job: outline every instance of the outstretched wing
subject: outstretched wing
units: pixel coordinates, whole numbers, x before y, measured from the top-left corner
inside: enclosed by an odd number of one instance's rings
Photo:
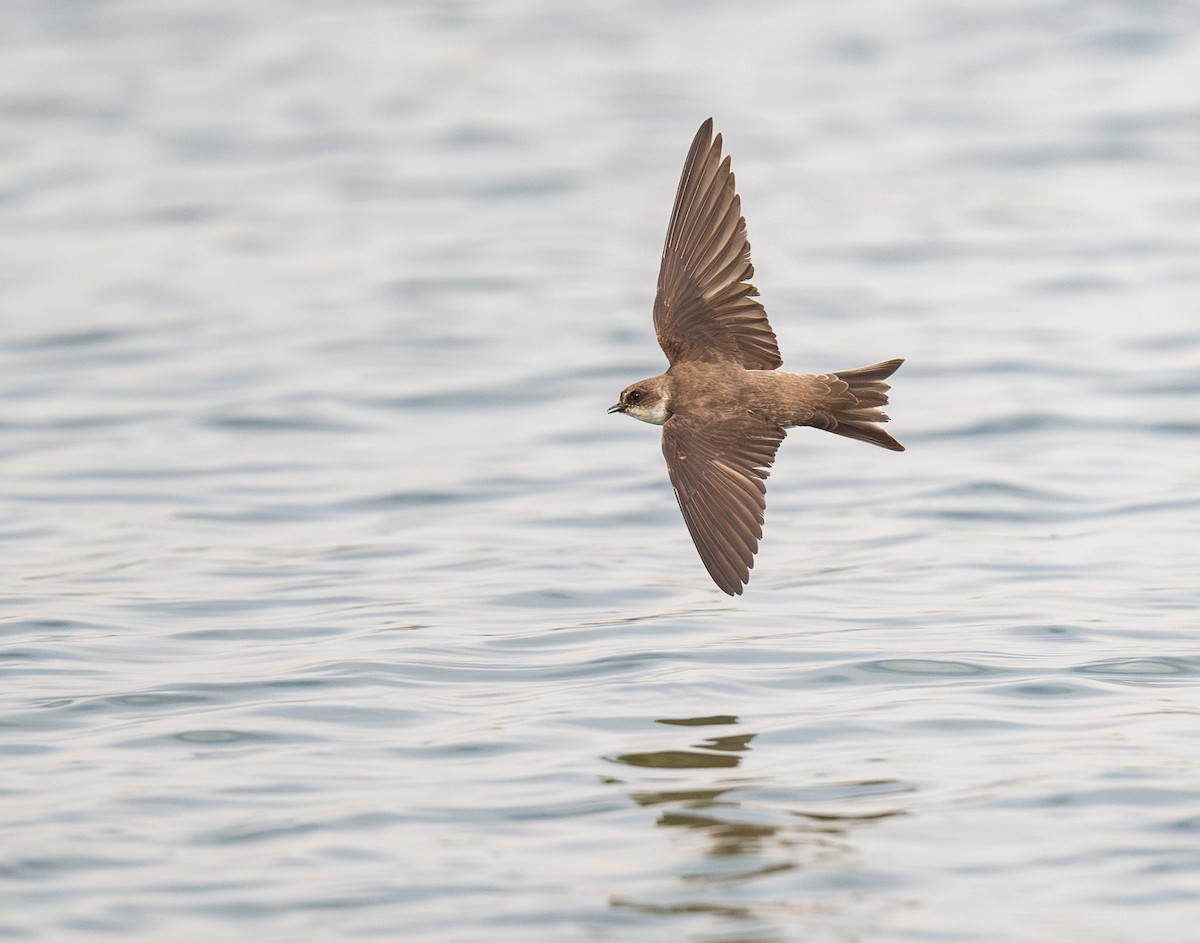
[[[702,124],[694,139],[682,173],[664,247],[654,309],[654,322],[658,340],[672,365],[680,361],[735,362],[749,369],[775,369],[782,364],[777,342],[763,306],[755,299],[759,292],[749,281],[753,274],[747,232],[728,157],[721,159],[722,136],[713,139],[711,117]]]
[[[765,504],[765,481],[779,445],[786,435],[785,429],[762,420],[748,418],[701,422],[677,413],[664,424],[662,442],[670,479],[687,526],[704,565],[717,585],[730,596],[742,593],[762,534]]]

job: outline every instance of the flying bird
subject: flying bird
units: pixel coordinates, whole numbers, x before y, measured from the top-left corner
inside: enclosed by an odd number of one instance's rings
[[[699,127],[685,162],[664,244],[653,314],[656,337],[670,364],[666,373],[630,384],[608,411],[662,426],[662,447],[675,496],[702,562],[719,588],[729,595],[742,594],[761,538],[765,506],[765,478],[789,427],[810,426],[900,452],[905,448],[877,424],[889,420],[880,408],[887,404],[888,379],[904,361],[895,359],[856,369],[816,375],[783,372],[776,337],[750,278],[754,273],[745,223],[728,156],[722,159],[722,138],[713,134],[711,117]]]

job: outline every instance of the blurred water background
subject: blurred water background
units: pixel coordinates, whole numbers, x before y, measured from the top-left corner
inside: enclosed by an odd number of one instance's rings
[[[226,0],[7,0],[0,21],[0,939],[89,940],[784,941],[1196,941],[1200,909],[1200,11],[1196,2],[657,2]],[[766,538],[746,596],[725,598],[705,576],[671,496],[654,428],[603,412],[626,383],[662,369],[649,314],[660,245],[687,143],[710,114],[735,162],[762,292],[789,369],[819,372],[903,356],[890,410],[903,455],[806,429],[791,433],[770,482]]]

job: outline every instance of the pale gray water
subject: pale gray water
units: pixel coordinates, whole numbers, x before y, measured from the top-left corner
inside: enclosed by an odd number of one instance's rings
[[[1196,3],[665,3],[85,2],[12,1],[0,6],[0,616],[0,937],[27,940],[755,941],[1192,941],[1200,938],[1200,12]],[[648,315],[659,249],[680,165],[696,125],[711,114],[734,156],[763,293],[790,369],[829,370],[904,355],[891,410],[902,456],[804,429],[789,436],[770,482],[766,541],[746,597],[724,598],[706,578],[673,504],[654,428],[603,413],[625,383],[661,369]]]

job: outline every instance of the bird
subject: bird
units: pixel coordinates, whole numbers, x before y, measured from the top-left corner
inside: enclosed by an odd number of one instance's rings
[[[722,159],[722,140],[709,117],[698,129],[684,163],[663,249],[653,310],[654,332],[670,366],[664,373],[628,385],[608,413],[620,413],[662,427],[662,447],[673,491],[701,561],[717,587],[730,596],[740,595],[748,582],[764,524],[766,480],[787,429],[806,425],[899,452],[905,448],[878,425],[890,419],[880,408],[888,404],[889,377],[903,364],[903,358],[821,375],[784,372],[777,340],[755,286],[747,230],[728,155]]]

